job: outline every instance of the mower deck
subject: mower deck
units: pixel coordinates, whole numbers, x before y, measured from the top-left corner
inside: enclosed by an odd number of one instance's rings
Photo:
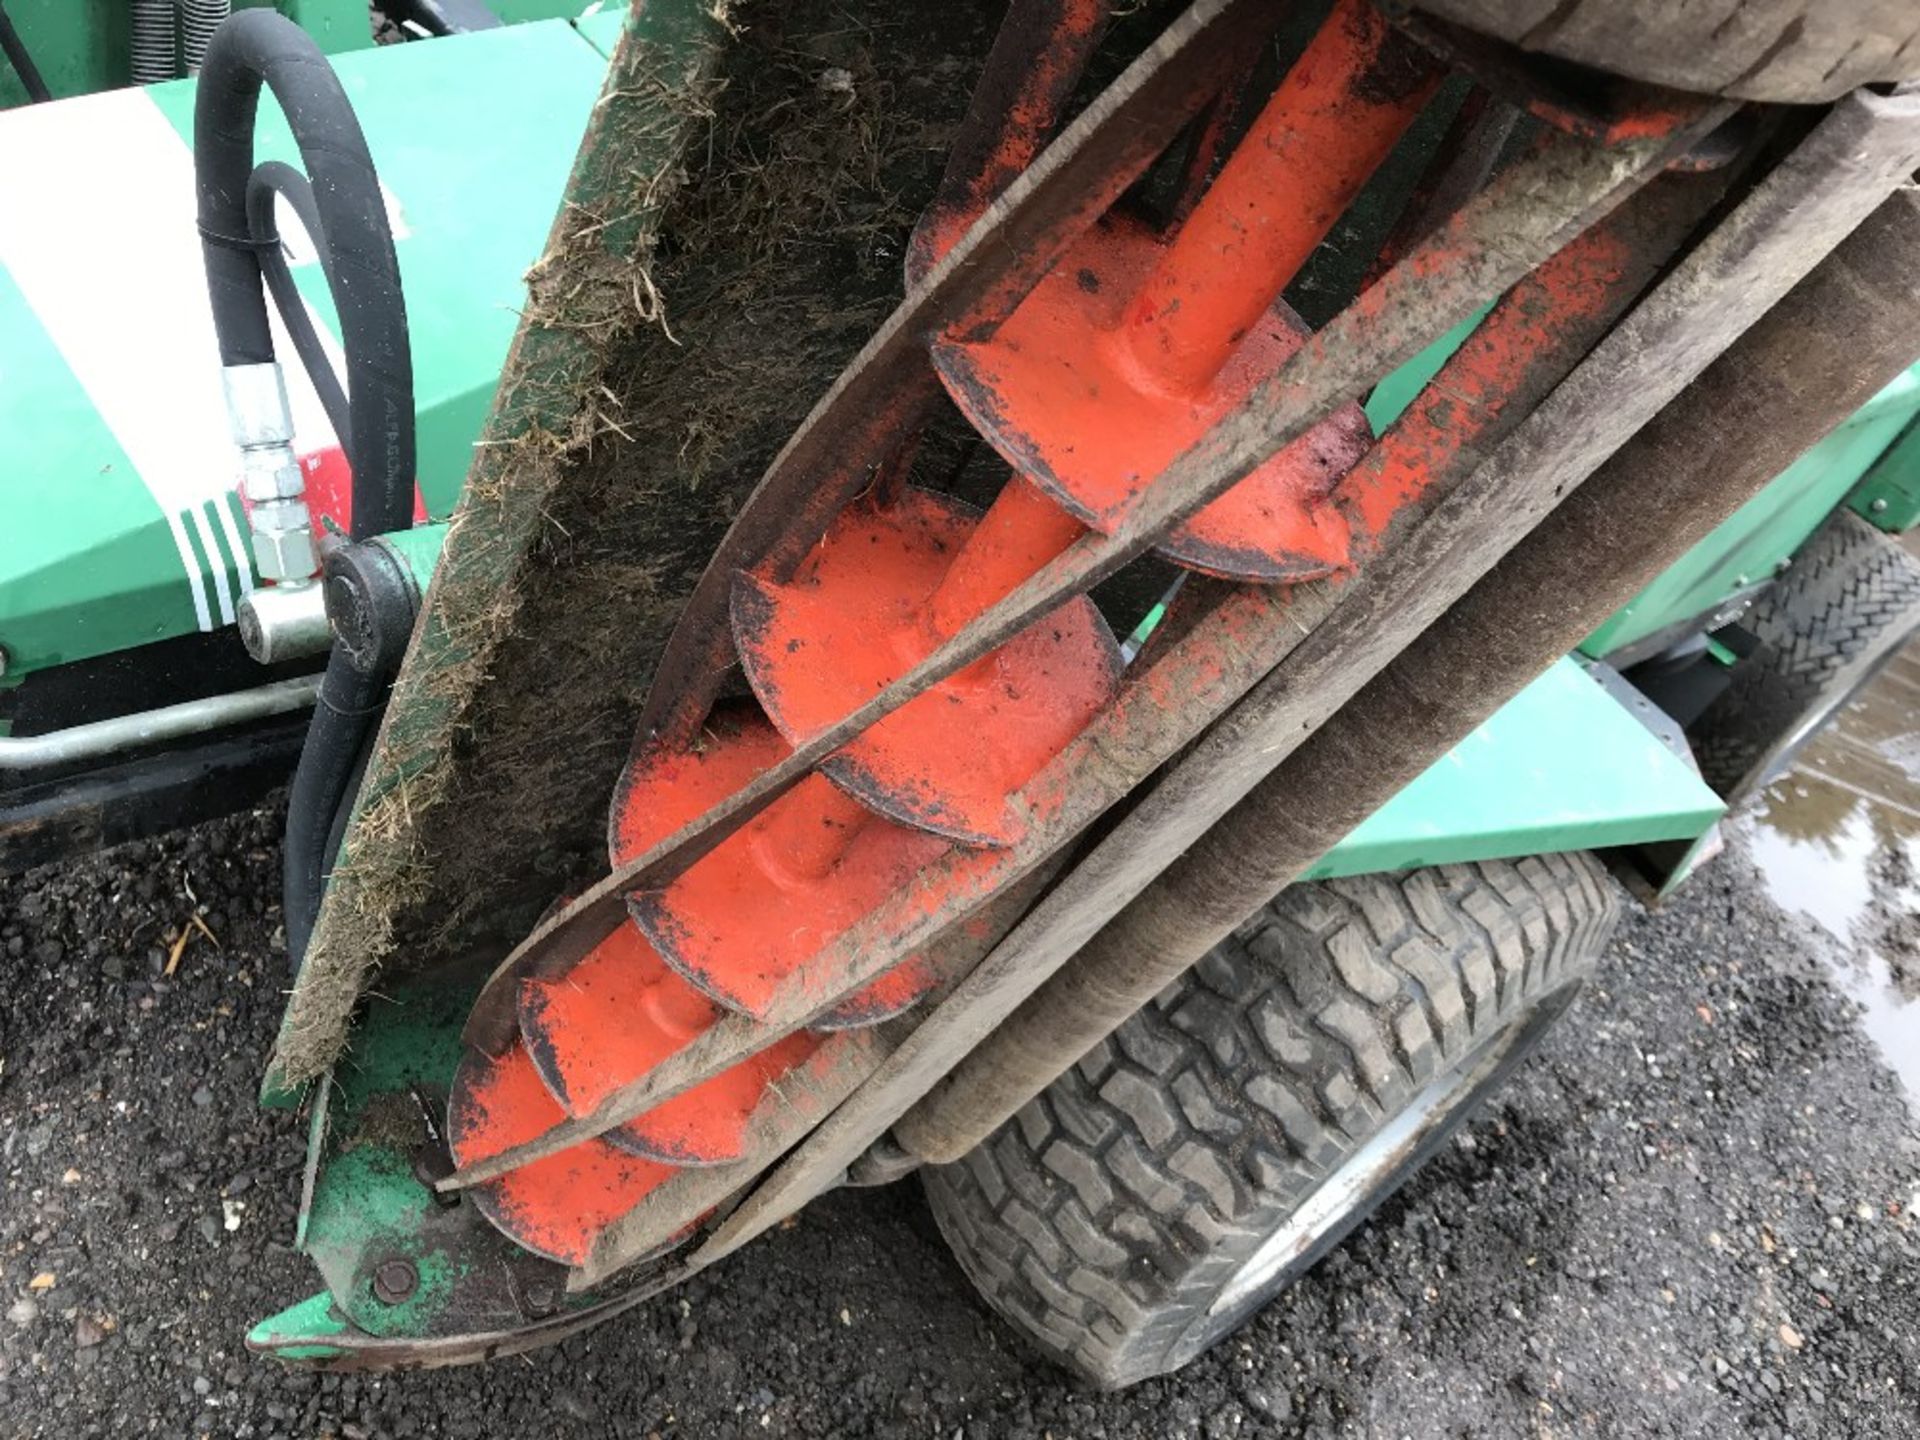
[[[397,626],[373,696],[318,713],[361,718],[355,778],[293,857],[320,856],[293,950],[300,965],[264,1086],[267,1103],[306,1105],[313,1127],[299,1235],[328,1288],[257,1328],[252,1347],[323,1368],[453,1363],[550,1342],[710,1265],[829,1187],[955,1160],[1292,880],[1701,838],[1722,810],[1671,727],[1609,667],[1556,657],[1729,511],[1703,486],[1662,538],[1587,521],[1615,561],[1578,577],[1577,536],[1533,543],[1608,485],[1578,488],[1881,200],[1920,149],[1900,98],[1853,96],[1767,164],[1733,101],[1564,75],[1443,33],[1381,0],[1341,0],[1286,39],[1264,0],[1204,0],[1137,21],[1091,0],[1017,0],[989,52],[978,19],[945,14],[914,35],[842,24],[841,0],[802,1],[745,29],[709,0],[638,0],[626,10],[345,59],[384,170],[420,359],[419,519],[452,520],[403,666]],[[206,367],[166,366],[88,318],[194,289],[185,223],[114,274],[107,199],[74,249],[0,218],[0,316],[40,375],[47,448],[81,483],[44,489],[79,515],[107,506],[122,588],[5,615],[9,683],[135,644],[131,633],[62,631],[91,604],[169,637],[220,630],[254,584]],[[52,209],[55,139],[78,132],[156,216],[169,211],[192,88],[181,84],[28,111],[0,179]],[[410,449],[376,434],[360,369],[351,438],[366,542],[404,516]],[[298,383],[296,447],[317,526],[344,519],[347,463],[309,384]],[[266,573],[294,576],[269,524],[285,488],[252,489]],[[225,232],[202,207],[208,274],[260,268]],[[176,300],[164,343],[211,350],[198,309]],[[330,283],[307,265],[300,293],[327,334]],[[986,53],[972,108],[929,65],[968,70]],[[200,117],[203,198],[237,193],[205,178],[216,68]],[[1335,283],[1312,268],[1333,250],[1372,259]],[[1907,421],[1904,397],[1868,417],[1879,443]],[[73,282],[113,272],[109,305]],[[261,158],[289,148],[270,113]]]

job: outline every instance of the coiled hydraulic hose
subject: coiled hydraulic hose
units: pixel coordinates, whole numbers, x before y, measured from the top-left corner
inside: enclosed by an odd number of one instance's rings
[[[256,105],[264,82],[285,112],[310,180],[315,239],[340,320],[350,423],[340,436],[353,476],[351,531],[354,539],[405,528],[411,519],[415,461],[411,353],[398,265],[377,173],[347,96],[322,53],[298,26],[267,9],[239,12],[214,35],[199,81],[194,129],[199,222],[207,280],[223,365],[270,363],[274,355],[263,282],[262,253],[278,253],[278,239],[254,236],[248,211]]]
[[[351,434],[351,416],[346,393],[324,348],[297,287],[278,232],[277,204],[284,199],[312,242],[323,271],[333,286],[333,262],[311,183],[299,170],[278,160],[259,164],[249,176],[246,195],[247,229],[261,267],[263,281],[303,367],[310,378],[336,436]]]
[[[376,170],[347,96],[323,55],[299,27],[270,10],[245,10],[220,26],[207,48],[199,79],[194,128],[198,215],[209,294],[222,363],[233,367],[275,360],[266,299],[270,293],[339,435],[352,475],[351,538],[355,540],[406,528],[411,520],[416,456],[410,343],[397,259]],[[337,840],[398,656],[395,645],[346,645],[335,639],[290,794],[283,871],[285,921],[290,953],[297,966],[306,949]],[[346,383],[333,374],[285,267],[273,221],[275,196],[284,196],[313,238],[340,321]],[[270,90],[286,115],[307,174],[277,163],[253,166],[253,134],[261,86]]]

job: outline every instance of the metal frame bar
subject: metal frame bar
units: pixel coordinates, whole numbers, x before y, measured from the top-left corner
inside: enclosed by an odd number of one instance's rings
[[[305,676],[274,682],[267,685],[82,724],[39,735],[0,737],[0,772],[22,774],[120,753],[312,707],[319,688],[319,676]]]

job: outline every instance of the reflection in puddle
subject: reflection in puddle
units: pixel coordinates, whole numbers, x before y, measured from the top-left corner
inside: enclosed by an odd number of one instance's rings
[[[1749,852],[1764,872],[1770,894],[1783,908],[1805,912],[1836,939],[1850,940],[1856,923],[1866,917],[1872,902],[1872,862],[1878,847],[1866,800],[1797,775],[1787,777],[1764,795],[1746,830]],[[1840,814],[1815,830],[1807,827],[1810,814],[1837,809]]]
[[[1864,1008],[1863,1027],[1904,1083],[1911,1108],[1920,1114],[1920,702],[1920,647],[1911,647],[1796,762],[1793,770],[1766,790],[1736,825],[1772,896],[1784,909],[1804,913],[1839,942],[1833,955],[1835,980]]]

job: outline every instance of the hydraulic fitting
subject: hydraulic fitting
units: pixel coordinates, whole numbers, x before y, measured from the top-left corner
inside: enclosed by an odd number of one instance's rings
[[[258,587],[241,598],[235,610],[242,643],[250,657],[265,665],[324,652],[331,645],[332,635],[327,615],[324,586],[307,580]]]
[[[255,569],[267,581],[305,581],[315,574],[316,560],[311,524],[304,498],[304,477],[292,447],[293,425],[280,365],[270,362],[224,367],[223,377],[232,436],[241,453],[241,491],[247,502]]]

